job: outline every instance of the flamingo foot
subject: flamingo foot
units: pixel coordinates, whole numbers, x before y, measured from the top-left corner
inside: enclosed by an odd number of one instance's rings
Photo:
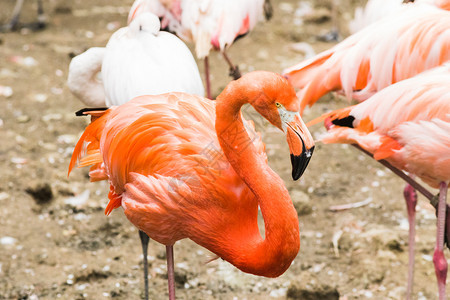
[[[174,267],[174,263],[173,246],[166,246],[167,267],[168,280],[169,294],[169,300],[175,300],[175,284]]]
[[[340,39],[339,33],[337,29],[332,29],[332,30],[325,34],[318,36],[317,37],[318,40],[323,42],[327,42],[331,43],[338,42]]]
[[[239,79],[241,76],[240,70],[239,70],[238,66],[235,66],[233,70],[233,68],[230,68],[229,72],[229,76],[234,78],[232,79],[236,80]]]
[[[271,2],[270,4],[270,0],[265,0],[264,3],[263,7],[265,19],[268,21],[269,20],[273,17],[273,8]]]
[[[410,300],[413,291],[414,275],[414,269],[415,247],[415,218],[417,199],[417,194],[414,188],[410,184],[406,184],[404,191],[404,197],[406,201],[409,225],[409,249],[408,272],[408,278],[406,295],[406,299]]]
[[[148,300],[149,298],[148,287],[149,289],[148,282],[148,260],[147,258],[148,250],[149,236],[144,232],[140,230],[139,231],[139,235],[141,242],[143,253],[143,260],[144,276],[145,296],[145,300]]]
[[[439,294],[439,299],[441,300],[445,299],[446,285],[447,270],[448,268],[447,262],[445,258],[442,250],[435,249],[435,251],[433,257],[433,261],[435,268],[435,272],[437,279]]]
[[[230,68],[229,75],[230,76],[235,80],[239,79],[241,76],[240,70],[239,70],[238,66],[234,65],[231,61],[231,60],[224,50],[222,53],[224,58],[228,64]]]

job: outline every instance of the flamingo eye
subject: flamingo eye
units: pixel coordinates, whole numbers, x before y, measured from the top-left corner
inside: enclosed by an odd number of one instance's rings
[[[280,108],[282,105],[280,103],[276,102],[275,104],[277,108]]]

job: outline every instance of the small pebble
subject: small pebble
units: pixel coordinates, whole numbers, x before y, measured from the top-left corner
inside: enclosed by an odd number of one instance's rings
[[[5,200],[10,198],[10,195],[8,193],[4,192],[0,192],[0,201]]]
[[[30,67],[32,67],[38,65],[38,63],[33,57],[29,56],[25,57],[21,56],[13,56],[9,59],[13,62],[21,66]]]
[[[25,164],[27,163],[27,159],[19,157],[12,157],[11,160],[12,163],[17,164]]]
[[[34,97],[34,99],[36,102],[43,103],[47,101],[48,97],[46,94],[45,94],[39,93],[41,94],[36,94]]]
[[[26,123],[30,121],[30,117],[27,115],[22,115],[18,117],[17,116],[17,121],[20,123]]]
[[[0,238],[0,244],[3,245],[13,245],[18,241],[15,238],[7,236]]]
[[[271,297],[278,298],[285,297],[286,293],[288,289],[286,288],[278,288],[280,289],[272,290],[269,295]]]
[[[94,37],[94,33],[91,31],[86,31],[85,36],[87,38],[93,38]]]
[[[4,86],[0,85],[0,95],[5,97],[8,98],[12,96],[13,94],[13,89],[9,86]]]

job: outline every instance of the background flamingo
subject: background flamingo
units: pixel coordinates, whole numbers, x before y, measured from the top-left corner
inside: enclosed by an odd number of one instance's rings
[[[371,24],[387,16],[391,15],[395,15],[402,12],[401,11],[404,7],[410,5],[415,5],[419,3],[426,3],[434,5],[442,9],[450,10],[450,1],[446,0],[417,0],[413,1],[391,0],[369,0],[364,7],[357,7],[355,10],[355,17],[349,24],[350,31],[354,33]]]
[[[286,133],[291,152],[294,179],[298,179],[306,168],[314,147],[312,138],[298,113],[299,103],[292,86],[281,76],[267,72],[252,72],[229,84],[214,102],[192,95],[177,93],[139,97],[121,106],[110,109],[88,126],[76,146],[70,165],[69,173],[78,159],[81,166],[94,164],[90,172],[92,180],[108,179],[111,184],[110,201],[104,213],[109,214],[113,209],[122,206],[128,219],[155,240],[166,245],[169,277],[169,297],[174,298],[173,264],[172,247],[177,240],[189,238],[246,272],[262,276],[275,277],[281,275],[289,266],[299,250],[298,217],[282,179],[269,168],[261,139],[250,123],[242,119],[240,111],[242,105],[249,103],[262,115],[274,125]],[[265,238],[261,237],[257,223],[258,205],[261,209],[265,224]],[[215,160],[208,157],[208,151],[216,151]],[[87,142],[87,153],[82,156],[82,150]]]
[[[378,160],[385,160],[397,169],[404,170],[420,178],[434,188],[440,188],[440,196],[438,210],[437,236],[434,261],[439,290],[440,299],[445,299],[445,282],[447,270],[447,264],[443,255],[446,209],[446,195],[450,178],[450,111],[450,89],[448,85],[450,78],[450,65],[445,65],[387,87],[364,102],[360,104],[329,113],[325,122],[330,131],[321,139],[324,143],[349,143],[358,145],[371,154]],[[411,297],[413,278],[414,252],[413,248],[415,236],[414,225],[410,224],[410,256],[407,298]],[[414,224],[415,202],[411,204],[411,199],[416,195],[405,195],[407,202],[410,221]]]
[[[0,31],[8,31],[17,30],[23,27],[28,27],[34,30],[44,29],[46,25],[46,19],[44,14],[42,0],[37,0],[37,22],[28,24],[23,24],[22,26],[18,26],[22,24],[19,23],[20,15],[23,6],[24,0],[16,0],[15,4],[10,21],[6,24],[0,27]]]
[[[204,89],[196,63],[191,53],[184,43],[175,36],[167,32],[160,31],[160,22],[156,16],[150,13],[143,13],[137,17],[126,27],[120,29],[111,36],[106,48],[95,47],[73,58],[69,67],[68,84],[71,91],[87,105],[92,107],[118,105],[122,104],[137,96],[158,94],[175,91],[191,93],[200,96],[204,96]],[[101,70],[102,83],[98,80],[97,75]]]
[[[450,59],[450,54],[448,50],[450,43],[450,12],[435,7],[427,4],[418,4],[405,7],[399,14],[385,18],[365,28],[346,39],[334,47],[283,71],[283,73],[295,87],[301,89],[298,94],[301,101],[301,112],[308,105],[312,105],[322,96],[331,91],[342,90],[347,97],[362,101],[388,85],[413,76],[423,71],[442,64]]]
[[[170,31],[175,33],[185,41],[195,44],[195,49],[197,57],[205,60],[205,70],[207,97],[211,99],[211,91],[209,73],[208,57],[211,50],[216,50],[221,52],[230,67],[230,74],[235,80],[241,76],[238,67],[233,64],[226,53],[226,49],[231,46],[236,39],[245,35],[254,28],[257,22],[262,16],[264,11],[267,19],[269,19],[272,13],[272,8],[268,0],[233,0],[225,1],[215,0],[211,1],[197,0],[172,0],[168,1],[152,0],[136,0],[133,5],[129,13],[128,22],[132,20],[142,12],[149,11],[159,16],[162,20],[162,27],[166,28]]]

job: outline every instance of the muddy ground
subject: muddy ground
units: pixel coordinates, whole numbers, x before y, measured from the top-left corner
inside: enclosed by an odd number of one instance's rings
[[[0,299],[140,299],[143,295],[142,272],[142,256],[137,231],[126,219],[120,209],[106,217],[103,212],[107,205],[107,182],[88,183],[87,169],[78,169],[67,178],[68,163],[74,146],[88,121],[74,116],[74,112],[84,106],[67,90],[66,79],[71,56],[93,46],[104,46],[114,30],[124,25],[131,0],[109,0],[75,1],[49,0],[44,2],[49,25],[44,31],[0,34],[0,216]],[[220,259],[206,264],[212,254],[188,240],[177,241],[175,248],[178,299],[317,299],[403,299],[407,273],[407,222],[405,204],[402,196],[403,182],[376,162],[347,145],[318,145],[308,169],[299,181],[292,182],[289,155],[284,137],[256,116],[256,123],[267,145],[270,166],[284,179],[299,213],[301,236],[301,250],[290,269],[279,278],[269,279],[245,274]],[[329,1],[305,2],[287,0],[274,2],[275,16],[270,22],[263,22],[249,35],[231,47],[229,54],[244,72],[259,69],[278,71],[304,59],[304,54],[293,49],[292,44],[302,42],[310,43],[317,53],[334,45],[318,41],[316,36],[328,32],[331,27]],[[434,211],[421,196],[418,205],[417,247],[414,298],[419,299],[436,299],[437,288],[432,261],[435,231]],[[164,246],[151,241],[149,250],[150,268],[150,294],[152,299],[163,299],[167,297],[166,271]],[[214,94],[218,94],[228,81],[226,64],[215,52],[211,59]],[[349,105],[335,96],[327,96],[311,109],[305,111],[304,119],[309,120],[326,111]],[[342,32],[347,35],[346,23],[351,19],[356,3],[341,0],[338,12]],[[370,204],[358,208],[336,212],[329,211],[330,206],[365,200]],[[1,0],[0,19],[3,23],[13,6],[13,0]],[[35,1],[25,1],[24,21],[34,20]],[[308,4],[316,10],[301,22],[301,16]],[[318,124],[310,129],[316,137],[324,130]]]

